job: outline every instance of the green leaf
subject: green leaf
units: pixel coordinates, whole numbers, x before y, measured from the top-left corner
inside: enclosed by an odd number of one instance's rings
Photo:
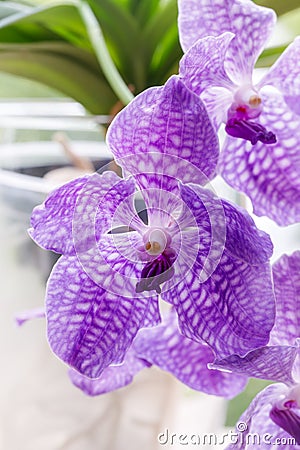
[[[179,43],[178,36],[177,28],[177,24],[174,24],[168,31],[165,35],[160,45],[156,49],[154,53],[153,58],[151,62],[151,70],[149,74],[149,84],[154,82],[154,84],[158,84],[166,81],[170,75],[178,72],[178,65],[179,61],[182,56],[182,50]],[[163,79],[161,78],[163,73]]]
[[[101,28],[88,4],[84,2],[81,2],[79,8],[80,13],[85,24],[91,42],[100,66],[102,69],[111,87],[118,97],[125,105],[132,100],[133,96],[117,70],[113,62],[107,49]]]
[[[81,49],[93,50],[96,58],[99,64],[98,71],[102,68],[110,85],[124,103],[128,103],[133,96],[122,79],[112,61],[108,52],[98,23],[89,7],[86,3],[81,2],[77,4],[61,4],[53,6],[40,7],[31,9],[23,13],[17,14],[4,20],[0,21],[0,39],[2,42],[14,40],[14,42],[23,43],[35,41],[49,41],[60,38],[73,44],[78,46],[78,60]],[[53,84],[58,82],[59,78],[55,76],[49,85],[60,90],[62,89],[59,85]],[[26,71],[32,79],[34,75],[31,62],[31,70]],[[10,58],[10,72],[14,66],[19,70],[19,64],[12,65]],[[72,87],[64,86],[64,93],[68,90],[73,92]],[[72,93],[73,98],[78,99],[79,94]],[[76,61],[77,55],[73,54],[73,61]],[[45,71],[43,71],[43,80],[46,80]],[[86,91],[85,87],[81,86],[81,92]],[[38,72],[34,79],[39,79]],[[55,70],[55,65],[50,71]],[[88,99],[88,105],[92,101]],[[50,60],[47,66],[49,68]],[[95,107],[93,104],[93,111]]]
[[[141,90],[145,87],[145,71],[146,67],[144,57],[144,53],[142,45],[141,31],[135,18],[130,15],[128,11],[125,11],[121,5],[116,5],[114,1],[110,0],[87,0],[96,16],[103,32],[107,46],[115,64],[121,74],[127,85],[132,84],[137,92]]]
[[[288,44],[280,46],[272,47],[271,47],[264,50],[260,56],[256,64],[256,67],[268,67],[272,65],[278,58],[287,47]]]
[[[79,14],[77,6],[72,3],[64,2],[64,3],[31,8],[24,12],[13,15],[0,21],[0,42],[8,42],[14,39],[14,42],[27,42],[47,40],[57,40],[59,36],[64,39],[81,47],[89,47],[90,45],[85,27]]]
[[[126,104],[133,97],[127,86],[132,85],[135,94],[154,84],[162,84],[170,73],[175,70],[181,53],[178,42],[177,21],[177,0],[85,0],[66,0],[53,4],[46,4],[36,7],[30,7],[9,17],[4,12],[5,18],[0,21],[0,43],[14,43],[24,49],[24,44],[41,43],[67,43],[72,49],[72,64],[81,64],[80,57],[77,58],[76,50],[85,51],[93,58],[93,77],[97,73],[104,86],[106,77],[108,91],[113,98],[118,97]],[[52,75],[56,69],[61,75],[59,67],[50,67],[50,59],[41,74],[33,72],[33,64],[31,60],[31,70],[24,69],[24,75],[47,83],[57,89],[70,92],[74,98],[78,99],[75,89],[67,86],[67,76],[63,80],[63,85],[59,86],[60,78],[45,76],[47,66]],[[90,92],[83,76],[80,91],[83,104],[92,105]],[[20,73],[20,63],[12,64],[12,54],[10,54],[10,64],[2,65],[2,70],[10,70],[13,74],[13,66]],[[87,109],[95,111],[95,103]],[[84,101],[85,90],[89,99]],[[99,95],[100,106],[97,108],[102,110],[101,100]],[[54,57],[53,64],[59,64]],[[86,65],[86,71],[90,70],[90,66]],[[15,57],[20,57],[16,50]]]
[[[22,4],[6,1],[2,1],[0,4],[0,19],[2,19],[16,13],[21,12],[25,12],[28,8],[27,6]]]
[[[276,14],[279,16],[295,9],[299,7],[299,0],[255,0],[255,4],[256,3],[262,6],[268,7],[274,10],[275,10]]]
[[[66,95],[78,101],[86,107],[91,113],[98,114],[106,114],[111,108],[117,100],[110,87],[99,71],[92,56],[83,51],[79,52],[67,44],[61,45],[61,43],[41,43],[37,44],[0,44],[0,71],[6,72],[36,80],[60,91]]]
[[[147,24],[150,20],[157,12],[159,9],[160,4],[160,0],[138,0],[140,1],[136,1],[136,5],[134,10],[133,11],[134,16],[135,16],[139,23],[141,27]]]
[[[177,17],[178,13],[176,0],[168,0],[149,22],[146,27],[143,33],[143,39],[145,43],[148,58],[152,57],[155,50],[160,44],[165,36],[167,31],[175,25],[173,24],[177,24]]]

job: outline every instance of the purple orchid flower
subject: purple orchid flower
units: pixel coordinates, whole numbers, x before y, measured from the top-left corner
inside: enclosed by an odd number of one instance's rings
[[[97,379],[110,364],[121,364],[139,329],[155,326],[160,323],[158,296],[175,307],[182,333],[192,339],[207,342],[220,358],[236,353],[242,355],[255,348],[266,344],[274,321],[274,301],[269,260],[272,253],[272,244],[268,236],[256,228],[253,221],[246,212],[216,197],[213,192],[193,183],[197,181],[204,183],[214,176],[218,155],[217,137],[201,100],[186,88],[177,77],[172,77],[163,87],[151,88],[138,96],[116,117],[108,132],[107,142],[127,177],[122,179],[112,172],[91,175],[72,181],[54,191],[43,204],[33,210],[31,236],[42,247],[62,254],[48,281],[46,300],[46,310],[49,343],[58,357],[82,374]],[[136,186],[144,199],[148,218],[147,223],[141,220],[135,206]]]
[[[300,297],[300,251],[297,251],[290,256],[284,255],[273,265],[273,274],[277,308],[275,325],[271,333],[269,345],[253,351],[244,358],[233,355],[223,360],[215,362],[214,367],[226,369],[245,375],[280,382],[267,387],[255,398],[242,416],[240,421],[246,424],[243,435],[237,444],[229,446],[229,450],[251,448],[246,445],[247,441],[246,437],[248,433],[255,433],[262,437],[267,435],[272,438],[260,443],[259,448],[266,449],[277,442],[277,448],[300,449],[300,350],[300,311],[299,307]]]
[[[198,343],[183,336],[178,329],[176,313],[170,310],[161,324],[155,327],[140,330],[128,351],[122,364],[107,367],[98,379],[92,379],[85,377],[71,368],[69,374],[71,381],[79,388],[88,395],[94,396],[106,393],[125,386],[132,382],[133,377],[142,370],[154,365],[170,373],[182,382],[193,389],[210,394],[231,398],[243,390],[248,379],[244,376],[228,373],[218,370],[209,369],[208,364],[213,362],[214,354],[210,347],[203,343]]]
[[[300,123],[299,110],[300,88],[300,41],[299,37],[289,46],[269,71],[256,85],[253,81],[252,75],[255,63],[274,27],[276,18],[275,13],[270,9],[258,6],[249,0],[222,0],[214,2],[207,0],[179,0],[179,29],[182,48],[186,53],[180,63],[180,74],[185,84],[203,100],[216,129],[225,123],[226,137],[220,157],[218,170],[232,187],[247,194],[252,199],[255,215],[266,215],[281,225],[286,225],[300,221],[300,156],[298,150],[300,142]]]

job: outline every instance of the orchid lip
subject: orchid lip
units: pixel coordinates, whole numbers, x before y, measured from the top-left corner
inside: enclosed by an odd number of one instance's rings
[[[256,109],[258,114],[261,112],[262,108],[262,100],[258,92],[252,86],[248,85],[247,86],[243,86],[235,93],[234,98],[234,103],[237,105],[243,105],[247,110],[252,109]]]
[[[161,293],[161,289],[160,285],[166,281],[170,280],[174,276],[174,271],[173,264],[176,258],[176,254],[174,250],[169,248],[162,253],[158,256],[147,263],[144,267],[141,273],[141,280],[137,283],[136,288],[136,292],[139,293],[146,291],[150,291],[155,290],[159,294]]]
[[[233,137],[240,138],[250,141],[254,145],[259,141],[265,144],[273,144],[277,142],[276,136],[273,132],[269,131],[264,127],[260,124],[248,120],[235,118],[233,117],[228,120],[225,129],[228,134]]]

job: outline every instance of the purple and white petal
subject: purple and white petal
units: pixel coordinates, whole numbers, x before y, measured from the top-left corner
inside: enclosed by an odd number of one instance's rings
[[[224,66],[225,60],[225,55],[228,51],[231,42],[234,36],[230,33],[225,33],[215,37],[211,36],[208,36],[198,40],[187,52],[182,58],[180,62],[179,75],[187,87],[193,92],[198,95],[201,95],[204,90],[208,88],[215,87],[224,88],[230,92],[236,87],[227,74]]]
[[[162,325],[149,329],[145,329],[140,331],[133,345],[137,355],[151,363],[156,365],[162,369],[169,372],[185,384],[192,388],[206,393],[230,398],[236,395],[244,389],[247,379],[242,376],[223,372],[219,370],[211,370],[206,366],[213,361],[214,357],[212,350],[204,343],[200,344],[185,337],[181,334],[178,328],[176,315],[172,310]]]
[[[261,124],[275,133],[277,138],[277,143],[270,145],[266,145],[260,142],[254,145],[241,139],[232,138],[227,135],[219,162],[219,171],[230,186],[247,194],[252,199],[254,213],[259,216],[266,215],[280,225],[287,225],[300,221],[300,154],[298,150],[300,143],[300,118],[289,110],[282,97],[278,92],[264,88],[264,92],[261,93],[264,109],[259,119]]]
[[[273,266],[273,276],[276,301],[276,316],[275,325],[271,333],[271,338],[270,342],[274,345],[291,345],[300,335],[300,251],[295,251],[291,256],[283,255]]]
[[[62,253],[71,254],[75,252],[72,237],[72,220],[77,200],[81,194],[90,177],[86,176],[74,180],[54,190],[48,197],[44,203],[35,207],[32,213],[31,220],[31,226],[29,233],[32,239],[40,246],[46,249]],[[98,187],[98,178],[93,178]]]
[[[222,123],[226,123],[228,118],[228,110],[232,103],[233,99],[232,92],[226,88],[218,87],[209,87],[201,94],[201,98],[204,103],[210,118],[216,130],[218,130]]]
[[[123,387],[131,383],[135,375],[143,369],[151,365],[144,360],[137,357],[132,349],[129,349],[122,364],[108,367],[101,374],[100,378],[94,379],[89,378],[82,375],[73,369],[69,369],[69,376],[73,384],[83,391],[86,394],[90,396],[95,396],[107,393]]]
[[[284,99],[286,103],[289,107],[296,115],[300,116],[300,95],[296,96],[295,95],[293,96],[285,96]]]
[[[99,377],[104,369],[111,364],[118,364],[122,362],[126,352],[139,329],[143,327],[156,325],[160,320],[157,301],[156,297],[136,296],[134,289],[131,298],[119,295],[112,291],[96,284],[86,273],[75,256],[61,257],[54,269],[48,282],[46,301],[47,327],[48,339],[51,347],[55,354],[69,365],[84,375],[93,378]],[[98,266],[99,273],[108,269]],[[107,278],[111,280],[110,274],[107,270]]]
[[[136,296],[136,286],[140,279],[141,273],[145,264],[144,253],[144,242],[141,236],[135,232],[129,232],[125,233],[120,233],[103,235],[97,245],[92,248],[87,252],[78,254],[78,259],[82,268],[93,282],[112,293],[118,296],[130,299]],[[148,296],[151,298],[156,298],[153,294],[144,292],[142,296]]]
[[[48,250],[54,251],[58,253],[73,255],[77,252],[87,250],[95,238],[95,215],[103,197],[109,193],[110,202],[102,203],[101,220],[97,220],[97,233],[98,235],[105,231],[109,231],[111,218],[114,214],[120,202],[129,196],[134,192],[135,186],[133,180],[122,180],[113,172],[105,172],[103,175],[95,174],[74,180],[58,188],[50,194],[43,204],[34,208],[31,219],[31,228],[29,233],[33,240],[40,246]]]
[[[225,245],[209,254],[210,248],[204,248],[200,246],[196,260],[193,265],[186,264],[183,271],[184,275],[176,286],[172,285],[169,289],[167,282],[161,297],[175,306],[179,319],[179,323],[182,333],[192,339],[206,341],[214,350],[218,358],[223,358],[235,353],[241,356],[256,348],[263,346],[268,342],[270,331],[274,323],[275,309],[274,295],[271,279],[271,269],[268,261],[272,248],[269,237],[255,228],[252,219],[224,201],[222,211],[217,208],[215,214],[208,214],[207,205],[213,202],[213,194],[197,185],[191,186],[187,185],[182,188],[183,199],[193,212],[198,225],[200,239],[210,244],[212,229],[215,234],[215,242],[218,242],[219,230],[222,230],[222,219],[227,233]],[[203,276],[208,272],[209,276]]]
[[[143,187],[140,192],[141,196],[142,196],[146,206],[149,226],[169,227],[171,222],[173,222],[174,218],[178,216],[182,208],[182,201],[180,195],[178,195],[178,181],[172,177],[165,175],[157,174],[142,173],[136,175],[135,178],[138,184]]]
[[[182,185],[181,193],[183,200],[193,215],[199,229],[200,236],[208,233],[215,234],[219,238],[224,239],[223,234],[225,233],[227,239],[223,243],[224,248],[220,249],[220,256],[225,249],[234,257],[252,265],[268,262],[273,252],[273,245],[268,234],[262,231],[257,228],[254,221],[246,210],[233,204],[226,200],[221,199],[213,192],[200,186],[193,184]]]
[[[251,75],[255,62],[265,46],[265,44],[274,28],[276,16],[273,10],[255,5],[251,0],[221,0],[217,1],[205,0],[179,0],[178,4],[179,12],[179,21],[178,19],[180,40],[183,50],[186,51],[199,39],[205,36],[217,36],[224,32],[232,32],[235,37],[226,56],[226,63],[229,73],[234,77],[236,81],[241,81],[247,79]]]
[[[281,395],[286,393],[287,387],[282,384],[272,384],[259,393],[253,400],[250,405],[237,422],[237,427],[236,431],[237,435],[236,442],[226,447],[226,450],[256,450],[257,448],[267,450],[273,447],[279,449],[298,450],[300,446],[291,443],[291,436],[282,429],[277,426],[270,418],[270,412],[273,404]],[[257,439],[253,441],[249,437],[252,433],[260,437],[260,442],[258,447],[257,443]],[[238,425],[242,423],[242,427]]]
[[[174,218],[174,224],[170,228],[173,237],[172,238],[171,246],[175,250],[177,257],[173,264],[174,274],[171,280],[167,281],[163,286],[163,298],[167,301],[173,304],[173,300],[172,296],[164,296],[164,292],[171,290],[180,282],[185,279],[187,274],[196,266],[199,268],[198,273],[199,280],[201,283],[207,280],[215,270],[218,265],[223,252],[226,236],[226,224],[223,206],[221,200],[216,197],[210,190],[204,189],[204,194],[200,199],[194,194],[190,201],[186,201],[184,196],[188,195],[184,187],[180,186],[181,190],[186,192],[182,195],[182,208],[179,217]],[[194,207],[198,208],[198,216],[194,214]],[[202,223],[199,229],[199,223]]]
[[[300,71],[300,37],[297,37],[287,48],[269,70],[259,83],[260,88],[266,85],[270,85],[275,87],[285,96],[289,96],[297,98],[299,104],[300,88],[300,79],[299,75]]]
[[[292,373],[295,360],[299,352],[299,346],[285,346],[266,346],[252,351],[242,358],[237,355],[232,355],[222,360],[215,360],[212,367],[224,369],[237,373],[252,377],[281,382],[287,384],[293,384],[294,381]]]
[[[109,128],[107,136],[107,142],[117,161],[127,173],[136,176],[140,173],[149,175],[147,185],[140,183],[142,188],[151,188],[152,175],[161,174],[178,179],[205,183],[214,176],[219,152],[218,140],[203,103],[198,97],[188,90],[178,77],[172,76],[163,87],[155,87],[148,89],[139,95],[125,108],[117,115]]]

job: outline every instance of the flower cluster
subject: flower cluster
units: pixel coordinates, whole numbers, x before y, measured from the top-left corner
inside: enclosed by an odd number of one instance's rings
[[[109,170],[71,181],[52,192],[43,204],[34,209],[29,232],[36,244],[62,255],[53,270],[48,282],[46,297],[46,317],[49,344],[56,355],[70,366],[69,375],[73,383],[89,395],[97,395],[125,386],[140,371],[154,365],[171,373],[188,386],[207,393],[230,397],[242,390],[248,377],[253,376],[279,381],[285,384],[269,386],[252,404],[243,419],[255,431],[273,427],[279,434],[288,433],[300,444],[300,379],[296,376],[299,329],[298,304],[300,289],[300,254],[282,258],[272,269],[270,263],[273,247],[269,236],[258,229],[247,211],[215,195],[209,183],[218,172],[235,188],[249,194],[257,215],[267,215],[283,225],[300,220],[299,156],[300,130],[299,105],[299,38],[294,41],[269,72],[256,85],[252,78],[254,64],[274,26],[275,16],[272,10],[257,6],[249,0],[179,0],[179,32],[184,53],[178,75],[173,75],[164,86],[150,88],[139,95],[115,117],[108,130],[107,144],[123,172],[123,178]],[[217,132],[223,122],[227,136],[220,152]]]
[[[299,181],[300,155],[298,150],[300,141],[300,127],[299,106],[300,84],[299,80],[300,64],[299,54],[300,48],[300,37],[296,39],[257,84],[253,79],[253,67],[271,33],[274,28],[276,17],[273,11],[267,8],[259,7],[249,0],[223,0],[216,2],[205,0],[179,0],[179,28],[182,46],[186,52],[180,64],[180,76],[188,87],[202,98],[216,129],[223,123],[227,134],[220,157],[218,169],[224,178],[232,187],[247,194],[252,201],[255,215],[266,215],[281,225],[286,225],[300,221],[300,190]]]

